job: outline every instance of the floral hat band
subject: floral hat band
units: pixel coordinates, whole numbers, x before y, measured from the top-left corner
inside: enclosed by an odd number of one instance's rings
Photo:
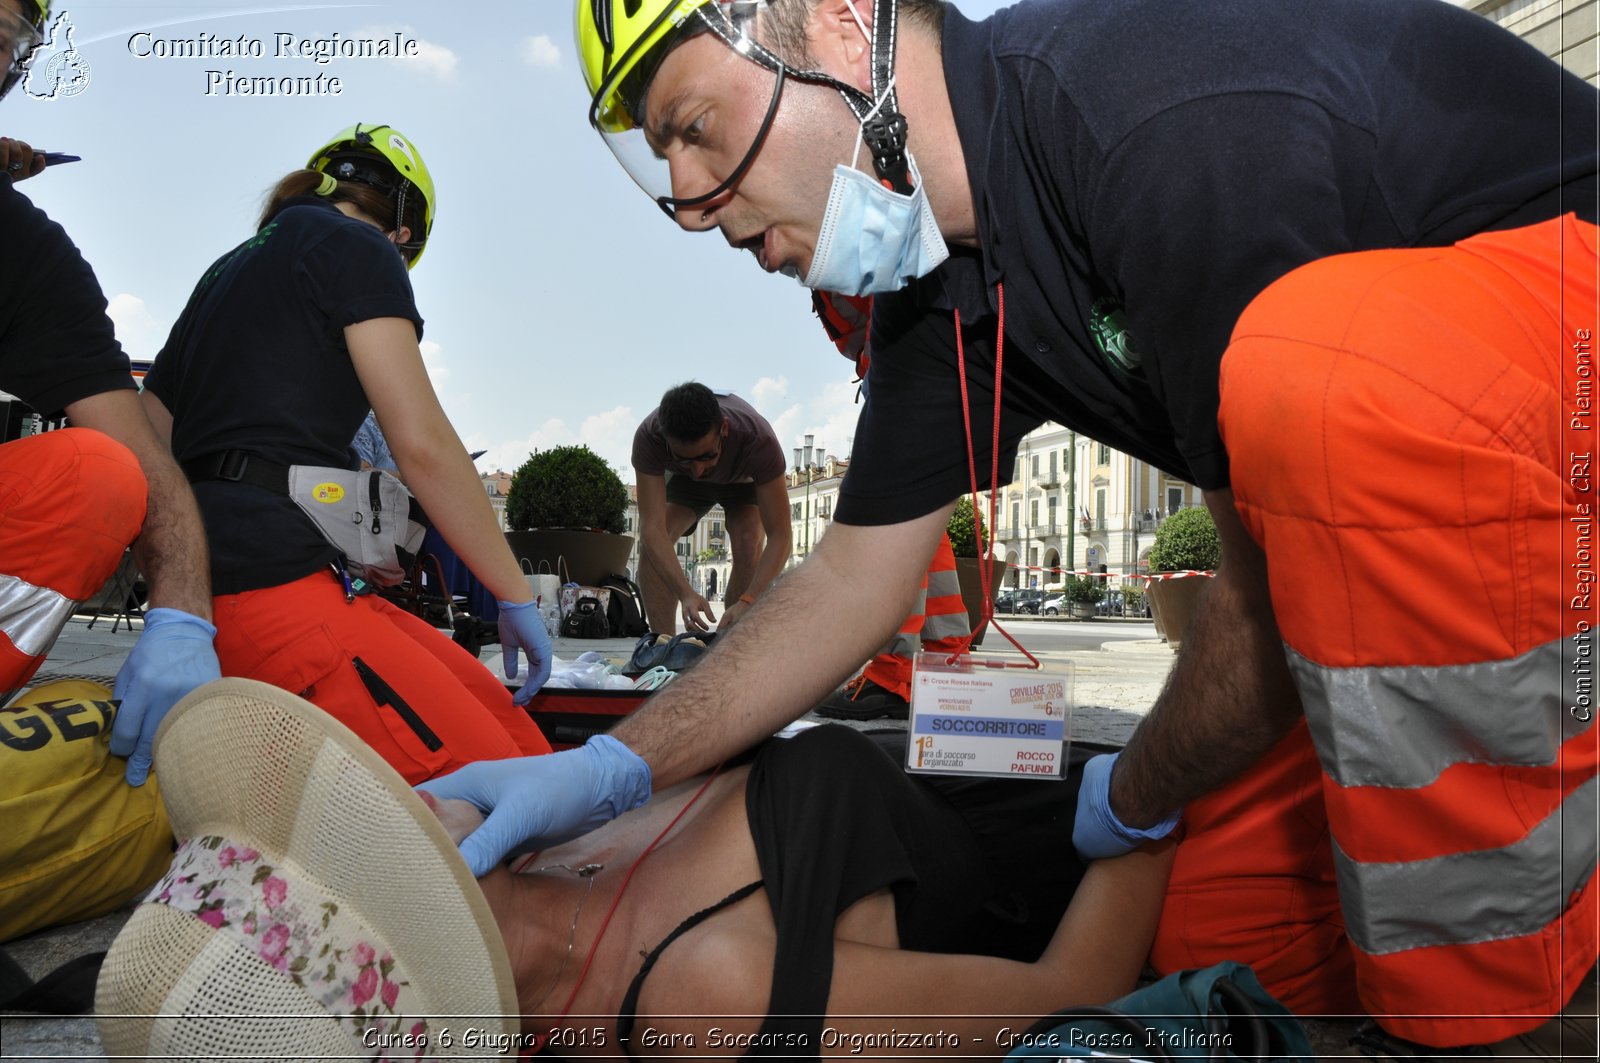
[[[223,679],[194,691],[169,713],[154,741],[162,792],[180,846],[168,871],[133,913],[107,954],[96,991],[96,1022],[108,1057],[432,1059],[475,1054],[468,1039],[443,1037],[444,1027],[482,1031],[484,1041],[511,1042],[520,1032],[516,993],[502,939],[482,892],[439,820],[395,771],[349,730],[313,705],[274,687],[242,679]]]
[[[422,1012],[407,975],[386,948],[381,953],[375,933],[334,897],[251,847],[215,835],[190,839],[179,847],[169,870],[145,900],[190,915],[232,941],[237,950],[269,965],[344,1026],[354,1041],[379,1048],[379,1058],[413,1058],[430,1042],[427,1018],[406,1019]]]

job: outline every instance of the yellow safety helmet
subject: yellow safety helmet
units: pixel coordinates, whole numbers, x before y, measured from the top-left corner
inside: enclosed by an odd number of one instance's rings
[[[50,0],[21,0],[22,13],[19,19],[8,12],[0,13],[0,60],[6,64],[0,76],[0,99],[26,74],[29,56],[40,42],[49,12]]]
[[[754,159],[775,116],[788,67],[754,38],[755,19],[767,0],[578,0],[576,18],[577,46],[591,98],[590,122],[633,179],[671,216],[677,209],[704,204],[736,184]],[[698,32],[711,32],[740,54],[774,73],[774,85],[764,120],[742,162],[713,189],[689,196],[674,195],[668,166],[647,141],[639,125],[644,98],[659,65],[674,46]]]
[[[420,260],[432,227],[436,201],[434,184],[420,153],[407,138],[387,124],[357,124],[341,132],[311,155],[306,168],[331,175],[336,179],[368,184],[394,199],[399,223],[411,229],[412,240],[400,245],[410,269]]]
[[[640,98],[648,82],[648,77],[676,39],[686,20],[697,10],[715,0],[578,0],[576,23],[577,48],[594,105],[591,114],[599,131],[617,134],[634,128]]]
[[[885,43],[875,50],[872,96],[819,70],[795,70],[760,43],[755,34],[757,18],[769,0],[578,0],[576,14],[577,49],[591,96],[590,122],[630,175],[668,215],[712,201],[737,184],[756,157],[775,117],[787,76],[835,88],[863,124],[881,109],[888,135],[882,150],[865,127],[879,176],[892,181],[895,188],[910,192],[904,161],[904,119],[898,113],[893,90],[892,65],[897,3],[885,1],[874,5],[875,39]],[[698,32],[710,32],[738,54],[774,73],[774,81],[765,115],[742,160],[711,190],[673,189],[668,164],[647,141],[638,124],[651,80],[668,52]]]

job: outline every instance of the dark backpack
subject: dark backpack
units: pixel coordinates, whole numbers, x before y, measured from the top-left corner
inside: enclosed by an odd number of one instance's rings
[[[578,598],[569,614],[562,620],[561,633],[564,638],[601,639],[609,637],[610,631],[606,612],[598,598],[586,595]]]
[[[611,637],[625,637],[636,638],[647,633],[648,629],[645,619],[641,593],[636,583],[620,573],[602,578],[598,586],[610,589],[607,617]]]

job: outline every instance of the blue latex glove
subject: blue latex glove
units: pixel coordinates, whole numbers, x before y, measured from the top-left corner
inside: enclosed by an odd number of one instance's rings
[[[175,608],[154,608],[145,613],[144,630],[116,677],[113,696],[121,702],[112,729],[110,753],[128,758],[125,778],[129,785],[137,787],[146,782],[152,763],[152,749],[157,729],[171,707],[191,691],[222,676],[213,644],[217,629],[207,621]]]
[[[461,841],[460,848],[475,876],[482,877],[500,864],[511,851],[521,848],[542,848],[581,835],[646,802],[652,790],[649,765],[619,741],[601,733],[580,747],[546,755],[478,762],[417,786],[438,798],[468,801],[487,816],[477,830]]]
[[[1134,829],[1123,824],[1111,809],[1109,791],[1112,773],[1119,754],[1099,754],[1086,762],[1077,805],[1072,841],[1079,855],[1087,861],[1123,855],[1144,842],[1157,840],[1169,834],[1180,820],[1181,812],[1177,812],[1149,829]]]
[[[518,649],[525,651],[528,657],[528,679],[514,697],[514,703],[520,706],[526,705],[534,694],[542,687],[551,674],[553,651],[550,639],[536,601],[514,604],[498,600],[499,612],[498,625],[505,675],[508,680],[516,678],[519,672]]]

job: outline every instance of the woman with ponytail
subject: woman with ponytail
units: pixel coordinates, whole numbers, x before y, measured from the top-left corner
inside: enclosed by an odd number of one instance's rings
[[[190,479],[206,523],[211,556],[218,652],[224,674],[262,680],[306,697],[351,727],[413,784],[473,761],[549,752],[548,744],[521,708],[549,675],[550,643],[526,583],[505,542],[471,461],[438,402],[419,351],[422,327],[407,273],[424,252],[436,205],[432,181],[416,147],[390,126],[359,124],[339,134],[271,190],[254,236],[226,254],[203,275],[145,381],[144,405]],[[357,470],[350,443],[370,408],[382,425],[405,483],[437,529],[499,601],[507,678],[516,678],[519,648],[529,655],[529,677],[515,697],[473,657],[431,626],[365,590],[337,548],[284,486],[292,466]]]

